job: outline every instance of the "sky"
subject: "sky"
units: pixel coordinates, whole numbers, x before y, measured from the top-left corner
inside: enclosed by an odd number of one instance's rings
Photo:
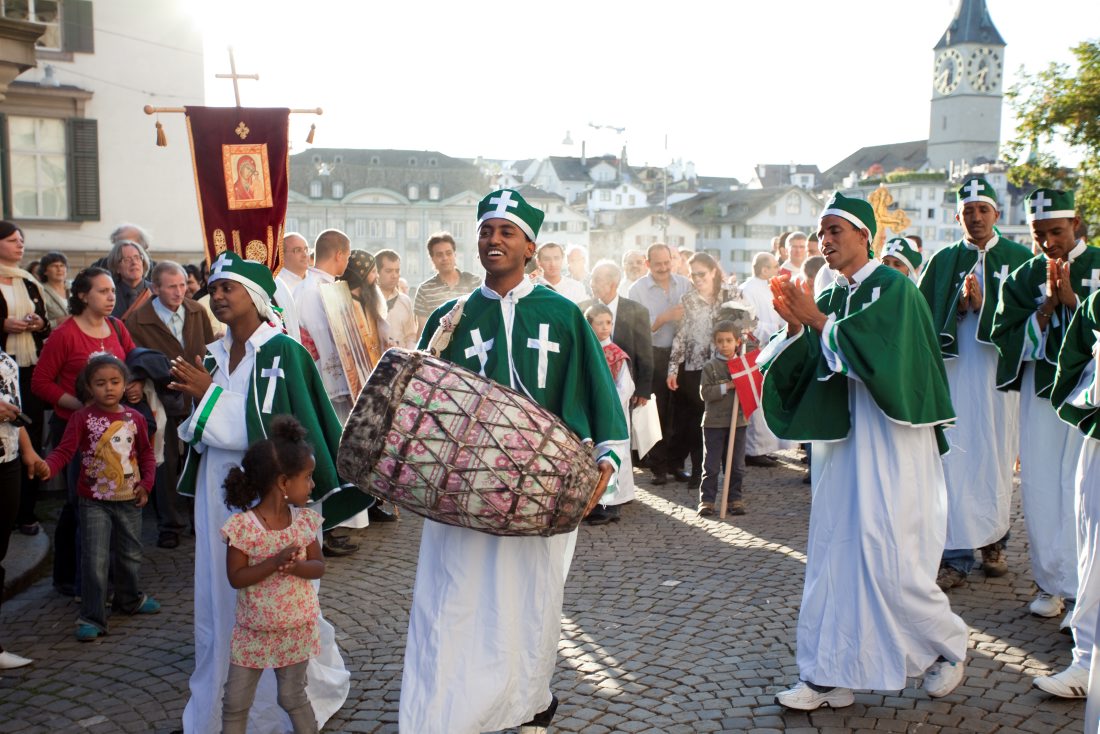
[[[583,140],[588,154],[618,153],[625,143],[631,164],[665,165],[673,160],[694,161],[698,174],[749,179],[755,163],[805,163],[827,168],[862,146],[927,138],[934,48],[953,16],[959,0],[793,0],[749,3],[740,1],[558,0],[551,2],[360,2],[356,0],[195,0],[192,12],[204,31],[207,105],[233,105],[233,85],[212,75],[228,71],[227,45],[233,45],[238,73],[259,73],[260,81],[240,81],[242,103],[249,106],[323,107],[324,116],[292,115],[293,151],[305,150],[309,124],[317,123],[315,146],[435,150],[451,156],[510,159],[579,154]],[[1038,6],[1023,0],[987,0],[992,19],[1006,42],[1004,89],[1014,84],[1021,66],[1034,73],[1052,62],[1072,62],[1071,46],[1100,34],[1100,1],[1060,0]],[[1002,142],[1010,138],[1015,126],[1007,102],[1003,111]]]

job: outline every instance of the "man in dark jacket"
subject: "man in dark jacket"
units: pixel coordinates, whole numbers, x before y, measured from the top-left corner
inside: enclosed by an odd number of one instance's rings
[[[206,353],[206,345],[214,341],[210,322],[201,306],[185,296],[187,280],[186,272],[179,264],[171,261],[161,261],[152,269],[152,291],[155,297],[138,306],[125,321],[136,346],[159,350],[169,359],[181,358],[193,365],[196,357],[202,358]],[[176,486],[180,463],[180,451],[177,430],[179,422],[189,414],[192,406],[185,400],[182,405],[165,404],[166,423],[164,429],[164,462],[158,467],[154,495],[154,502],[158,518],[158,547],[175,548],[179,541],[178,533],[185,527],[184,518],[179,510]]]
[[[610,261],[600,261],[593,269],[591,276],[591,286],[594,298],[578,304],[582,311],[598,302],[609,307],[613,315],[612,341],[628,354],[636,391],[631,400],[631,407],[645,405],[650,397],[653,368],[653,356],[649,315],[647,310],[643,305],[617,294],[622,274],[618,266]]]

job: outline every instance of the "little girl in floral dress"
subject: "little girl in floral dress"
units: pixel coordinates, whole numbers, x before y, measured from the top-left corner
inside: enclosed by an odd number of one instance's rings
[[[318,620],[319,604],[312,580],[322,577],[325,567],[317,537],[323,519],[318,513],[306,508],[313,485],[314,456],[304,428],[290,415],[275,417],[268,438],[251,444],[240,466],[231,469],[224,483],[227,507],[243,511],[231,516],[220,531],[228,544],[227,573],[231,587],[238,589],[236,621],[231,643],[230,666],[223,697],[223,734],[244,734],[258,682],[264,670],[273,667],[278,685],[278,703],[288,713],[295,734],[318,731],[317,720],[306,692],[307,661],[320,653]]]

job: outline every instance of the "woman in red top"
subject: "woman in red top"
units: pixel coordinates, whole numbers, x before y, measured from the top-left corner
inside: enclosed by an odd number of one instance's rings
[[[76,380],[92,355],[109,352],[123,361],[135,346],[124,323],[109,316],[115,305],[115,284],[109,273],[101,268],[91,267],[80,272],[72,283],[69,307],[72,316],[55,329],[43,347],[31,381],[31,388],[35,395],[53,406],[54,414],[50,421],[51,444],[59,445],[70,416],[84,404],[77,396]],[[56,529],[53,576],[55,588],[62,594],[73,596],[77,590],[79,548],[77,544],[77,526],[75,497],[78,457],[70,466],[67,473],[68,499],[61,512]],[[127,397],[132,400],[140,399],[134,392],[141,393],[141,382],[136,382],[127,387]]]

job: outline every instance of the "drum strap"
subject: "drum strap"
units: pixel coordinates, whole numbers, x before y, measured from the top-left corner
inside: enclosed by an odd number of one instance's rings
[[[427,351],[433,356],[439,356],[449,345],[454,331],[461,319],[466,299],[465,297],[457,300],[453,308],[441,318],[438,326],[428,344]]]

